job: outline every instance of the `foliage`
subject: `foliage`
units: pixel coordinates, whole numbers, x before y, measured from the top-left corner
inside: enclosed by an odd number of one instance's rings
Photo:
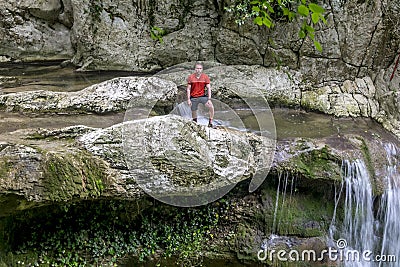
[[[150,31],[150,35],[153,40],[158,41],[161,43],[163,43],[163,39],[161,38],[165,35],[165,31],[162,29],[156,26],[152,26],[154,27],[151,27]]]
[[[308,37],[313,41],[314,45],[318,51],[322,51],[321,45],[315,38],[315,30],[314,26],[321,22],[326,24],[327,22],[324,16],[325,9],[311,0],[235,0],[230,6],[226,7],[226,10],[234,15],[235,21],[238,25],[244,24],[246,20],[253,19],[254,23],[260,26],[265,26],[269,28],[273,28],[277,21],[286,21],[291,22],[295,20],[301,24],[298,34],[301,39]]]
[[[8,257],[6,261],[10,266],[14,266],[23,261],[28,266],[116,266],[121,259],[127,256],[137,258],[138,262],[145,261],[149,256],[167,257],[176,257],[185,267],[193,262],[201,262],[201,253],[204,244],[210,237],[210,231],[217,226],[219,216],[217,208],[210,206],[198,208],[177,208],[158,203],[154,206],[143,211],[138,208],[139,203],[126,201],[102,201],[89,201],[82,203],[71,203],[29,211],[11,219],[9,225],[4,230],[10,234],[5,239],[10,241],[8,248],[8,253],[14,253],[13,257]],[[3,258],[0,253],[0,263]]]

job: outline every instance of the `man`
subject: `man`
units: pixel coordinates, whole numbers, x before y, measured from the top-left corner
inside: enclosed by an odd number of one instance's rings
[[[214,108],[211,99],[211,91],[210,80],[208,76],[203,72],[203,65],[200,63],[195,63],[195,73],[188,76],[187,83],[188,83],[187,88],[187,103],[191,108],[193,121],[197,122],[197,111],[199,103],[204,104],[209,110],[209,121],[208,126],[211,127],[213,126],[212,122],[214,114]]]

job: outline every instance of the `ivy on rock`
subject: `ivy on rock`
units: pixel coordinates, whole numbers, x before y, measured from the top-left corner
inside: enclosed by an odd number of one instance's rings
[[[290,23],[296,21],[301,25],[298,34],[301,39],[308,37],[313,41],[315,47],[318,51],[322,51],[322,46],[315,38],[315,30],[314,26],[322,22],[327,25],[327,22],[324,15],[325,9],[313,1],[307,0],[234,0],[225,10],[233,14],[235,18],[235,22],[239,25],[243,25],[246,20],[253,19],[254,23],[260,26],[265,26],[272,29],[278,21],[286,21]]]

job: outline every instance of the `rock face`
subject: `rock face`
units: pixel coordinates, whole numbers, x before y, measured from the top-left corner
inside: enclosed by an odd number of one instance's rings
[[[1,4],[0,22],[2,22],[1,41],[2,54],[5,60],[21,59],[25,60],[34,59],[71,58],[74,63],[86,69],[113,69],[150,71],[188,61],[209,60],[229,64],[261,65],[270,66],[275,65],[278,59],[281,65],[300,70],[313,82],[342,81],[370,75],[375,81],[375,72],[390,72],[398,48],[400,36],[398,28],[400,7],[397,0],[373,1],[323,1],[322,5],[327,11],[328,25],[318,25],[315,34],[324,48],[322,53],[316,51],[309,40],[303,41],[298,38],[298,26],[294,24],[277,24],[273,30],[266,30],[255,25],[250,21],[241,27],[237,26],[230,14],[224,10],[228,3],[222,0],[214,1],[179,1],[175,0],[163,1],[142,0],[138,2],[101,0],[92,1],[62,0],[31,1],[25,0],[21,2],[8,1]],[[162,36],[163,44],[151,38],[150,31],[158,33],[153,27],[164,29]],[[274,42],[268,42],[269,38],[273,38]]]
[[[0,61],[33,60],[70,59],[83,70],[97,69],[118,70],[153,71],[183,62],[199,60],[220,62],[225,64],[275,66],[279,60],[279,66],[286,66],[290,78],[284,77],[281,72],[254,67],[253,78],[265,86],[264,94],[280,104],[301,105],[339,116],[369,116],[376,119],[393,132],[399,135],[399,96],[398,87],[400,76],[397,71],[392,81],[388,81],[394,68],[400,42],[399,17],[400,3],[394,0],[376,1],[326,1],[322,3],[327,12],[328,25],[317,25],[315,35],[322,44],[323,52],[317,52],[309,40],[299,40],[296,24],[277,24],[274,30],[260,29],[250,21],[241,27],[237,26],[230,14],[225,11],[226,1],[176,1],[156,1],[142,0],[137,2],[100,0],[93,1],[61,0],[32,1],[25,0],[21,2],[7,1],[0,4]],[[164,29],[163,44],[151,38],[150,31],[157,32],[154,26]],[[63,96],[38,93],[37,98],[58,98]],[[301,79],[292,76],[294,72],[301,73]],[[272,86],[274,95],[268,95]],[[267,42],[272,37],[275,43]],[[226,82],[231,78],[225,74]],[[243,85],[243,81],[235,81]]]
[[[70,59],[74,53],[71,41],[71,32],[70,28],[73,22],[72,15],[72,7],[70,1],[52,0],[39,1],[29,0],[21,1],[2,1],[0,4],[0,51],[1,61],[18,60],[26,61],[43,60]]]
[[[382,193],[383,183],[378,177],[385,177],[385,155],[382,146],[382,140],[375,138],[382,133],[363,133],[358,135],[348,134],[337,137],[333,136],[313,139],[301,138],[278,141],[276,152],[272,155],[273,149],[271,141],[256,135],[222,128],[218,129],[209,129],[177,116],[169,115],[121,123],[105,129],[99,129],[77,126],[52,130],[22,130],[11,133],[6,142],[0,143],[0,200],[2,204],[1,217],[17,211],[55,202],[102,198],[133,200],[142,199],[144,192],[171,204],[170,195],[198,196],[205,192],[215,191],[222,194],[208,198],[195,199],[195,204],[186,198],[186,206],[196,206],[220,197],[234,187],[238,182],[252,177],[260,167],[271,163],[271,173],[286,173],[298,178],[297,187],[321,193],[335,182],[341,180],[342,159],[363,158],[375,182],[374,189],[376,194]],[[137,137],[146,136],[145,140]]]

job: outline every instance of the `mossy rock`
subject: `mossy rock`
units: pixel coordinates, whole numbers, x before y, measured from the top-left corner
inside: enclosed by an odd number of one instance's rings
[[[43,185],[45,189],[45,193],[48,199],[54,201],[66,201],[75,198],[83,198],[81,199],[99,197],[107,185],[107,176],[105,163],[88,153],[82,152],[76,152],[74,153],[49,153],[45,154],[45,158],[42,165],[43,171]]]

